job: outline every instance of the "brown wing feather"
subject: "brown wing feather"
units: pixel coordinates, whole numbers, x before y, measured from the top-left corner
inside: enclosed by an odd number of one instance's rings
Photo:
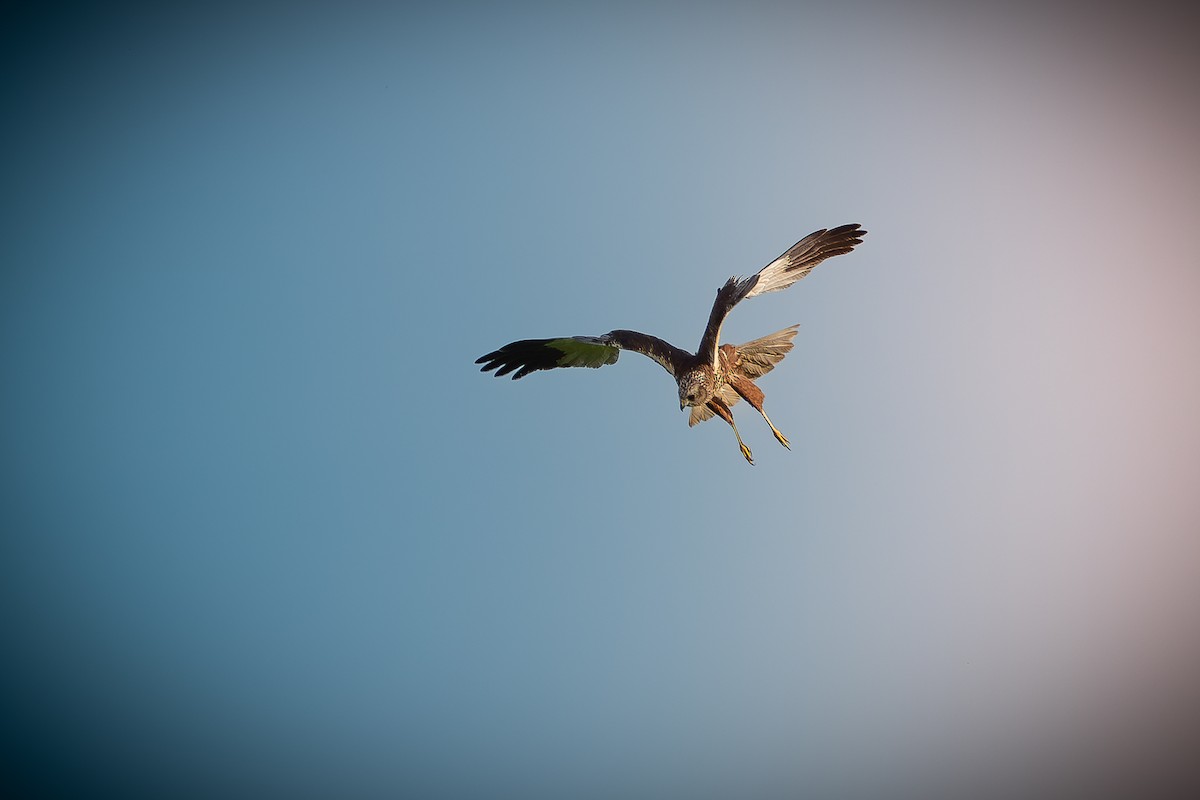
[[[799,325],[794,325],[785,329],[735,347],[740,358],[740,370],[748,377],[755,379],[768,373],[793,349],[794,341]]]
[[[673,376],[681,374],[694,362],[695,356],[657,337],[635,331],[618,329],[610,332],[602,338],[614,344],[622,349],[640,353],[657,362]]]

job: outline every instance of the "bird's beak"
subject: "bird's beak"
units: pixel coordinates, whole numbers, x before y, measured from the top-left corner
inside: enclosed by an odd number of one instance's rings
[[[686,408],[686,404],[684,400],[680,399],[680,410],[682,411]]]

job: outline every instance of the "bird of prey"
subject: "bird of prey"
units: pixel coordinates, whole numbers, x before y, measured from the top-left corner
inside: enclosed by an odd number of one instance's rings
[[[772,370],[792,348],[798,324],[741,345],[720,344],[720,330],[725,319],[734,306],[743,299],[788,288],[825,259],[850,252],[867,232],[856,223],[812,232],[749,278],[732,277],[719,289],[697,351],[694,355],[653,336],[630,330],[616,329],[600,336],[579,336],[515,341],[477,359],[483,372],[494,370],[497,377],[513,372],[512,379],[519,379],[535,371],[567,367],[600,367],[617,362],[621,350],[637,351],[659,363],[677,381],[680,410],[691,407],[689,426],[719,416],[732,427],[742,455],[753,466],[753,455],[740,436],[730,408],[742,397],[763,416],[776,439],[790,450],[789,440],[772,424],[763,407],[764,393],[753,381]]]

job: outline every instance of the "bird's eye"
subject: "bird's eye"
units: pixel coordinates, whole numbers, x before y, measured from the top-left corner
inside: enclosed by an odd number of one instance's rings
[[[695,398],[694,394],[690,394],[686,397],[689,401],[693,401]]]

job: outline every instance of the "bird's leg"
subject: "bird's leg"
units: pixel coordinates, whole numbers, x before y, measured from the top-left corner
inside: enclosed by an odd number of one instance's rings
[[[735,375],[730,383],[737,393],[759,412],[767,423],[775,437],[781,444],[790,450],[790,442],[773,424],[765,412],[763,406],[764,394],[760,388],[749,379],[740,375]]]
[[[735,433],[741,453],[750,465],[754,465],[754,463],[751,450],[744,443],[741,438],[735,423],[731,418],[730,423],[733,432]]]
[[[727,405],[715,395],[707,404],[712,411],[726,421],[732,428],[739,445],[740,450],[745,459],[752,465],[754,464],[752,454],[750,450],[744,443],[737,428],[731,411]]]
[[[764,419],[770,427],[776,439],[786,448],[790,450],[790,442],[771,422],[769,418],[763,410],[759,409]]]

